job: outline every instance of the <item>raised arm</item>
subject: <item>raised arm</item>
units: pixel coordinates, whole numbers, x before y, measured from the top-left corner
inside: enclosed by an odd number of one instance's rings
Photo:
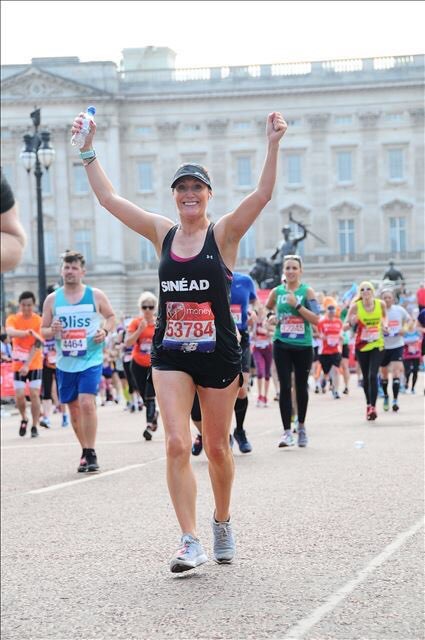
[[[260,178],[256,189],[241,202],[233,212],[227,214],[220,219],[215,226],[215,236],[223,257],[227,263],[235,260],[239,241],[256,219],[264,207],[271,199],[276,179],[279,145],[280,141],[287,129],[287,125],[281,114],[277,112],[272,112],[267,119],[266,131],[268,142],[267,152]]]
[[[295,240],[294,238],[295,245],[296,245],[307,237],[307,229],[305,226],[301,225],[299,225],[302,229],[301,235],[299,235]]]
[[[118,195],[96,156],[83,161],[86,169],[89,182],[100,204],[128,227],[151,241],[154,245],[159,256],[164,236],[173,225],[172,221],[165,217],[147,211]],[[96,131],[96,124],[92,121],[84,146],[80,151],[85,152],[93,150],[93,141]],[[74,121],[71,130],[73,134],[80,130],[82,122],[82,113]]]

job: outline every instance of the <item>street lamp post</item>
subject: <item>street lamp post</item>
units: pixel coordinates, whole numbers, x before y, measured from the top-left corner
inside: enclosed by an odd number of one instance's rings
[[[34,127],[34,134],[26,133],[23,138],[25,145],[21,152],[20,156],[24,166],[29,174],[33,168],[36,181],[37,211],[37,237],[38,259],[38,272],[39,304],[41,309],[46,295],[46,278],[45,259],[44,236],[43,214],[42,205],[42,181],[43,171],[42,166],[47,171],[54,159],[55,151],[49,146],[50,136],[50,132],[46,131],[38,132],[41,120],[40,109],[36,109],[30,114]]]

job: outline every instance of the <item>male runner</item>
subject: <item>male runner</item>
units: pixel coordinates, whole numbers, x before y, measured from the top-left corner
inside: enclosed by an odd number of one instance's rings
[[[81,254],[73,251],[67,251],[62,258],[61,273],[64,285],[46,298],[43,309],[42,330],[43,336],[47,338],[55,337],[57,346],[57,378],[60,403],[68,403],[73,428],[82,448],[82,453],[77,472],[95,472],[99,470],[95,448],[97,425],[97,419],[95,398],[98,391],[102,373],[104,339],[115,326],[115,315],[108,298],[100,289],[92,288],[82,282],[85,272],[85,260]]]

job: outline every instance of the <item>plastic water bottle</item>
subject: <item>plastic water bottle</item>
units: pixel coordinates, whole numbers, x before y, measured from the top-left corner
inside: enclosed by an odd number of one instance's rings
[[[81,130],[73,135],[71,139],[71,145],[80,148],[84,147],[85,140],[88,133],[89,132],[90,122],[93,121],[96,110],[94,106],[88,106],[87,110],[83,117],[83,122]]]
[[[355,448],[360,449],[364,448],[365,444],[364,441],[359,440],[354,443]]]

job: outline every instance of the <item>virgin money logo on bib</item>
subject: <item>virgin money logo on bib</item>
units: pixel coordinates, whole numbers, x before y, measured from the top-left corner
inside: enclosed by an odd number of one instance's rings
[[[167,305],[167,317],[171,320],[183,320],[185,313],[185,304],[178,302],[172,302]]]

